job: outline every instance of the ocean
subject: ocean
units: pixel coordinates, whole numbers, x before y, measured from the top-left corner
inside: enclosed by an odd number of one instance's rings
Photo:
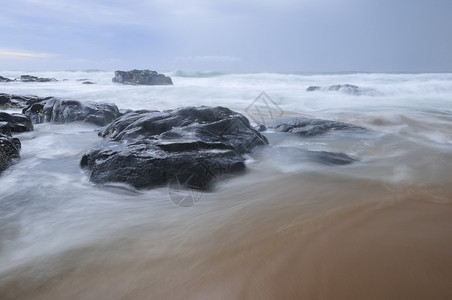
[[[84,101],[113,102],[121,109],[143,109],[162,110],[188,106],[224,106],[244,114],[256,125],[274,119],[297,116],[341,121],[369,129],[367,133],[346,134],[336,133],[311,137],[289,136],[271,140],[272,146],[286,146],[315,151],[343,152],[357,161],[351,164],[338,166],[324,165],[288,156],[248,158],[246,173],[221,179],[211,191],[181,191],[194,197],[193,205],[183,208],[173,201],[170,187],[147,190],[136,190],[128,186],[92,184],[79,166],[81,156],[101,141],[94,125],[80,123],[35,125],[34,131],[14,135],[22,141],[21,160],[0,175],[0,299],[377,299],[451,299],[452,292],[452,74],[385,74],[363,73],[325,74],[226,74],[214,72],[167,71],[175,86],[134,86],[112,83],[113,71],[93,71],[29,72],[1,71],[0,75],[11,78],[24,74],[57,78],[58,82],[30,83],[0,83],[0,92],[21,95],[54,96]],[[359,86],[359,93],[347,90],[328,90],[329,85],[350,84]],[[305,91],[310,86],[320,86],[318,91]]]

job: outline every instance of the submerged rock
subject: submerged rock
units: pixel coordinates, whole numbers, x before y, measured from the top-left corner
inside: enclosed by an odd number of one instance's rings
[[[102,129],[99,134],[110,139],[82,156],[81,167],[89,172],[90,180],[97,183],[106,183],[110,182],[130,184],[136,188],[151,188],[174,182],[187,187],[206,190],[219,175],[245,170],[244,154],[250,151],[256,146],[269,144],[266,138],[252,128],[247,118],[240,114],[223,107],[208,107],[202,106],[183,108],[159,112],[139,111],[127,113]]]
[[[10,132],[18,132],[33,131],[33,125],[29,117],[25,116],[26,115],[16,113],[10,114],[4,112],[0,112],[0,123],[4,124],[3,125],[2,127],[8,127],[10,128]],[[7,129],[2,129],[5,130]]]
[[[11,137],[9,134],[0,133],[0,173],[7,169],[13,161],[20,158],[20,153],[19,153],[21,146],[19,139]]]
[[[120,115],[119,111],[116,105],[111,103],[82,102],[74,100],[68,100],[56,98],[50,98],[30,105],[23,109],[23,113],[31,119],[33,123],[37,124],[46,122],[65,123],[80,121],[90,123],[101,126],[108,124]]]
[[[335,121],[319,119],[306,118],[298,117],[286,119],[280,120],[274,120],[266,123],[266,127],[275,131],[280,132],[284,132],[291,133],[303,136],[314,136],[324,134],[335,131],[366,131],[366,129],[351,124]]]
[[[118,83],[134,85],[173,85],[171,78],[162,74],[157,73],[156,71],[146,70],[132,70],[130,71],[115,71],[115,76],[111,81]]]
[[[356,160],[343,153],[332,152],[326,151],[314,151],[301,149],[294,147],[263,147],[258,149],[253,155],[256,159],[266,159],[270,160],[274,163],[282,165],[290,165],[295,163],[306,162],[312,162],[330,166],[337,165],[345,165],[350,164],[356,161]]]
[[[308,91],[337,91],[353,95],[362,95],[368,93],[375,92],[374,90],[361,88],[355,85],[347,84],[344,84],[340,85],[333,85],[325,87],[317,86],[310,86],[305,90]]]

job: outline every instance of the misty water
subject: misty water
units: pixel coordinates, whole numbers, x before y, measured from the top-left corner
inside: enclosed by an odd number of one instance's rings
[[[127,186],[93,184],[79,166],[81,156],[102,141],[97,132],[98,127],[83,123],[35,125],[34,131],[14,135],[22,141],[21,159],[0,175],[0,299],[131,299],[135,298],[216,299],[246,298],[395,299],[444,299],[452,297],[452,74],[223,74],[211,72],[168,72],[175,86],[130,86],[111,83],[112,72],[4,72],[0,75],[12,78],[25,74],[57,78],[59,82],[37,83],[0,83],[0,92],[21,95],[54,96],[84,101],[113,102],[121,109],[147,109],[160,110],[199,105],[224,106],[244,114],[254,123],[265,121],[252,115],[253,106],[260,105],[258,96],[265,91],[276,114],[265,118],[308,117],[347,122],[370,130],[354,134],[336,132],[314,137],[267,134],[273,146],[286,146],[315,151],[343,152],[357,161],[349,165],[337,166],[325,165],[288,155],[248,157],[246,174],[219,179],[212,191],[197,192],[195,205],[187,207],[175,205],[168,187],[139,191]],[[323,87],[346,83],[360,86],[361,95],[324,89],[308,92],[306,88],[312,85]],[[85,80],[93,81],[92,85],[81,84]]]

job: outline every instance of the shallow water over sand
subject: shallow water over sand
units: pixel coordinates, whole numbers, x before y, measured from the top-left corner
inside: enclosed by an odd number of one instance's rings
[[[118,186],[95,186],[77,166],[84,152],[100,142],[94,127],[86,124],[37,125],[34,132],[19,134],[22,144],[22,160],[0,176],[0,299],[55,299],[68,298],[91,299],[169,298],[184,299],[278,298],[305,299],[446,299],[452,296],[452,141],[452,76],[447,74],[390,75],[380,74],[322,75],[245,74],[207,77],[174,77],[175,86],[159,88],[119,86],[110,83],[109,73],[67,73],[38,74],[44,77],[71,78],[66,82],[35,84],[0,84],[1,91],[9,93],[65,96],[83,100],[116,102],[120,108],[170,108],[182,105],[224,105],[242,113],[261,91],[265,90],[286,114],[326,118],[348,122],[372,130],[366,135],[333,134],[310,138],[290,137],[270,137],[273,145],[312,150],[344,152],[358,161],[347,166],[327,166],[307,161],[295,161],[290,157],[266,157],[247,161],[248,171],[243,175],[220,180],[214,191],[198,194],[196,206],[178,207],[171,201],[167,187],[141,192]],[[350,83],[377,90],[374,94],[357,96],[331,92],[308,93],[303,90],[309,85],[325,85]],[[80,77],[97,81],[97,85],[83,86],[75,80]]]

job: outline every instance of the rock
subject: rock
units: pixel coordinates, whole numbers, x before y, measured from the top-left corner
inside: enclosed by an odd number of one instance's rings
[[[116,105],[111,103],[82,102],[74,100],[67,100],[56,98],[50,98],[30,105],[23,109],[23,113],[29,117],[34,124],[37,124],[45,122],[66,123],[80,121],[90,123],[101,126],[108,124],[120,115],[119,111]]]
[[[316,91],[320,90],[320,86],[310,86],[305,90],[308,91]]]
[[[83,84],[87,84],[89,85],[96,84],[90,81],[85,81],[83,82],[81,83]]]
[[[132,70],[130,71],[115,71],[115,76],[111,81],[118,83],[136,85],[173,85],[171,78],[164,75],[160,74],[155,71],[147,70]]]
[[[25,116],[25,115],[16,113],[12,114],[9,114],[4,112],[0,112],[0,123],[2,123],[6,122],[6,126],[9,127],[11,132],[18,132],[33,131],[33,125],[29,117]]]
[[[257,151],[253,152],[253,156],[257,159],[266,159],[270,160],[274,163],[281,165],[288,165],[301,162],[312,162],[319,163],[325,165],[345,165],[350,164],[357,161],[343,153],[330,152],[326,151],[314,151],[301,149],[294,147],[260,147]]]
[[[58,81],[54,78],[42,78],[34,76],[28,75],[23,75],[20,77],[15,79],[15,81],[24,82],[55,82]]]
[[[208,107],[203,106],[176,109],[160,112],[138,111],[128,113],[124,115],[100,130],[99,134],[110,139],[82,156],[81,167],[88,171],[90,180],[96,183],[105,183],[112,182],[129,184],[137,188],[153,188],[174,182],[187,187],[199,189],[208,189],[217,177],[221,175],[244,170],[244,154],[250,151],[256,146],[269,144],[266,138],[252,128],[248,120],[242,115],[223,107]]]
[[[8,168],[13,161],[20,158],[19,152],[21,147],[20,139],[14,138],[7,134],[0,133],[0,172],[2,172]]]
[[[345,84],[341,85],[333,85],[326,87],[314,86],[310,86],[305,90],[308,91],[337,91],[353,95],[361,95],[375,92],[374,90],[368,89],[363,89],[355,85],[348,84]]]
[[[303,136],[314,136],[323,134],[334,131],[366,131],[366,129],[351,124],[335,121],[319,119],[315,119],[298,117],[286,119],[280,120],[274,120],[266,123],[266,127],[275,131],[280,132],[284,132],[296,134]]]
[[[10,79],[2,76],[0,76],[0,82],[9,82],[14,81]]]
[[[32,104],[46,100],[52,98],[52,97],[41,98],[36,96],[21,96],[8,94],[0,93],[0,108],[2,109],[6,109],[13,108],[11,109],[23,108]]]

